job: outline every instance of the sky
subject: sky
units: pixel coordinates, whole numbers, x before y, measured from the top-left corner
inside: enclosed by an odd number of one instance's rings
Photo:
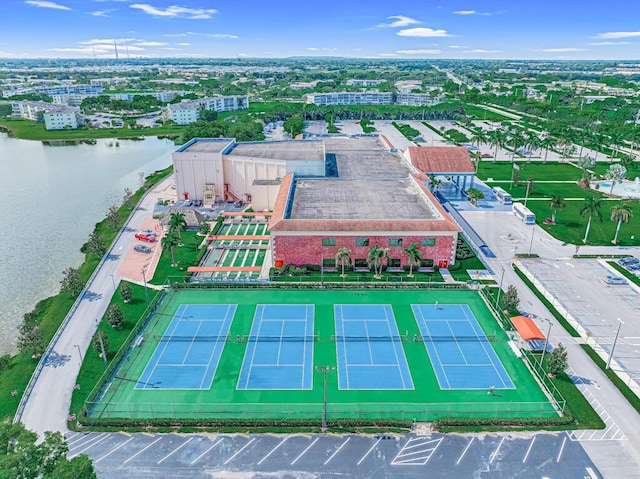
[[[277,0],[0,0],[0,14],[3,20],[0,32],[0,58],[115,58],[115,42],[121,57],[205,57],[221,58],[250,57],[329,56],[374,58],[461,59],[640,60],[640,2],[636,0],[538,0],[534,2],[491,0],[406,0],[402,2],[371,0],[325,0],[318,2]]]

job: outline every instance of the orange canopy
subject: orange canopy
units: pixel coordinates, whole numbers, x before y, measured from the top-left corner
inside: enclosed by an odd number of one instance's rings
[[[545,338],[544,334],[539,329],[531,318],[523,316],[517,316],[509,318],[510,320],[518,332],[524,340],[544,340]]]

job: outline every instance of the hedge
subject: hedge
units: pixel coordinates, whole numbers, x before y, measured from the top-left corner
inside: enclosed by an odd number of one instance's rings
[[[569,412],[560,417],[540,418],[449,418],[437,419],[432,422],[432,428],[437,429],[449,427],[490,427],[513,428],[520,428],[533,427],[537,428],[566,426],[575,424],[575,419]]]

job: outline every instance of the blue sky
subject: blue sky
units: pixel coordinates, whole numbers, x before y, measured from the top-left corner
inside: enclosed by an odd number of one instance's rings
[[[586,59],[640,59],[640,2],[633,0],[611,0],[604,2],[592,0],[539,0],[532,2],[489,0],[425,0],[400,2],[372,0],[326,0],[319,2],[279,0],[0,0],[0,12],[3,18],[0,34],[0,58],[44,57],[69,58],[114,57],[113,39],[117,42],[119,55],[134,57],[237,57],[336,56],[386,58]]]

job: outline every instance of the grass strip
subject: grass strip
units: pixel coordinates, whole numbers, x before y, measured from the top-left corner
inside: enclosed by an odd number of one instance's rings
[[[545,306],[551,313],[554,317],[572,337],[580,337],[580,335],[571,324],[569,324],[565,317],[558,312],[557,310],[537,288],[533,284],[520,269],[514,264],[511,265],[518,276]]]

